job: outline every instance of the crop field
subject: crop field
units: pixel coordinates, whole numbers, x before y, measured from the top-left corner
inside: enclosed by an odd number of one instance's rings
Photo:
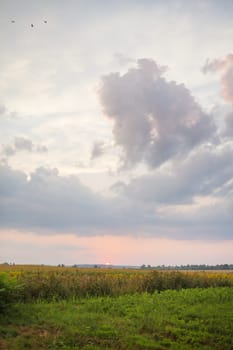
[[[233,272],[187,272],[165,271],[98,269],[87,269],[26,266],[1,266],[0,271],[0,350],[43,349],[87,349],[91,350],[104,349],[153,349],[157,350],[174,349],[208,349],[229,350],[233,349]]]

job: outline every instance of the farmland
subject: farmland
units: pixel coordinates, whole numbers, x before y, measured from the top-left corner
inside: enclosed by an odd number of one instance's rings
[[[3,287],[0,288],[0,305],[1,309],[0,324],[0,349],[105,349],[211,349],[228,350],[233,348],[232,334],[233,314],[233,272],[190,272],[98,269],[86,269],[25,266],[2,266],[0,274]]]

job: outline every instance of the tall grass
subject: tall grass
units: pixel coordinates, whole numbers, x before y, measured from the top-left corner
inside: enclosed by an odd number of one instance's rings
[[[14,283],[21,286],[21,292],[15,295],[18,300],[27,301],[31,301],[40,299],[45,300],[53,300],[68,299],[95,296],[114,296],[138,293],[161,291],[171,289],[175,290],[188,288],[227,287],[233,287],[233,272],[188,272],[166,271],[117,270],[111,269],[88,269],[66,268],[59,268],[35,267],[18,269],[13,267],[3,274],[10,280],[15,281]],[[9,295],[13,293],[9,291]]]

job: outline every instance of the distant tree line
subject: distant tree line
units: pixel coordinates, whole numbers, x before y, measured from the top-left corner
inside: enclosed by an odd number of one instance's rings
[[[154,266],[142,264],[141,269],[147,269],[166,270],[233,270],[233,264],[224,264],[210,265],[202,264],[198,265],[194,264],[189,265],[177,265],[173,266],[171,265],[167,266],[163,265]]]

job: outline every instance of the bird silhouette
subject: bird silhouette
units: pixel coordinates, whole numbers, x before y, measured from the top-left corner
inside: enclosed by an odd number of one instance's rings
[[[32,22],[30,25],[33,29],[34,25]],[[11,20],[11,23],[15,23],[15,20]],[[46,24],[47,24],[47,20],[42,21]]]

